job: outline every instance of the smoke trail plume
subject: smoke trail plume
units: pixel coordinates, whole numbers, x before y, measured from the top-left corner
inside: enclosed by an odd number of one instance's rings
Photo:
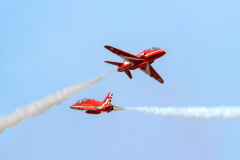
[[[240,116],[240,107],[236,106],[227,107],[225,106],[221,106],[217,107],[161,107],[163,108],[157,107],[127,107],[124,109],[133,110],[147,112],[147,113],[160,115],[163,116],[177,117],[192,118],[206,119],[217,118],[223,118],[227,119],[234,118],[239,118]]]
[[[16,125],[23,121],[23,120],[29,118],[27,117],[33,118],[40,114],[42,114],[47,110],[51,108],[56,105],[60,105],[61,103],[62,102],[69,98],[74,96],[79,92],[83,90],[100,81],[106,77],[111,73],[104,74],[73,86],[63,89],[62,91],[58,91],[53,94],[49,95],[46,97],[42,99],[36,101],[22,108],[18,109],[14,112],[8,115],[4,116],[0,118],[0,134],[5,131],[5,129]]]

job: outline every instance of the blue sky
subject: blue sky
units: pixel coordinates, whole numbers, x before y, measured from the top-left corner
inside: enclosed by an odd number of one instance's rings
[[[164,49],[170,49],[166,55],[152,63],[155,70],[160,73],[165,82],[163,85],[138,70],[132,71],[133,79],[131,80],[123,73],[114,73],[105,79],[59,105],[32,119],[27,119],[17,126],[6,130],[0,137],[0,159],[8,160],[55,159],[83,159],[87,160],[100,159],[139,159],[159,159],[212,160],[239,159],[240,138],[239,119],[216,119],[206,120],[165,117],[132,111],[114,112],[110,114],[90,115],[70,109],[69,106],[82,98],[93,98],[102,101],[110,91],[114,91],[113,104],[119,106],[181,106],[217,106],[222,105],[231,106],[240,104],[239,94],[240,90],[239,80],[240,76],[239,70],[240,50],[239,44],[240,36],[240,2],[236,0],[180,1],[173,0],[165,1],[155,1],[127,0],[115,1],[106,0],[100,1],[57,1],[51,0],[21,1],[2,0],[0,4],[0,99],[1,103],[0,116],[12,113],[17,109],[57,91],[99,75],[118,68],[102,62],[106,60],[120,62],[124,60],[105,49],[103,45],[110,45],[136,55],[149,47],[155,46]]]

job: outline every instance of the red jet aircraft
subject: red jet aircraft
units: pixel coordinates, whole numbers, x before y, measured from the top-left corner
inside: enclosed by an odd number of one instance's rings
[[[86,113],[91,114],[100,114],[102,112],[106,112],[108,113],[114,110],[114,111],[125,110],[123,109],[114,109],[117,108],[121,108],[119,107],[113,106],[111,103],[112,98],[113,94],[113,92],[110,92],[107,96],[103,102],[100,102],[93,99],[88,99],[84,98],[84,99],[78,101],[77,103],[70,106],[71,109],[82,110],[86,110],[85,114]]]
[[[153,47],[149,49],[145,50],[136,56],[129,53],[113,47],[109,46],[106,45],[105,48],[124,59],[123,63],[107,61],[104,61],[107,63],[118,66],[118,72],[125,72],[131,80],[132,78],[132,76],[130,70],[134,70],[138,68],[144,72],[151,77],[155,79],[161,83],[164,83],[163,79],[160,76],[154,69],[151,65],[154,61],[154,60],[159,58],[166,54],[167,51],[159,48],[157,47]]]

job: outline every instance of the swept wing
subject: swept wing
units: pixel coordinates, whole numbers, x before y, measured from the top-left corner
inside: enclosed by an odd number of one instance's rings
[[[128,61],[133,63],[145,60],[140,58],[139,58],[136,56],[121,50],[110,46],[105,45],[107,46],[104,46],[104,47],[113,53],[119,56],[125,60],[129,60]]]
[[[148,62],[146,65],[140,67],[139,69],[151,77],[155,79],[161,83],[164,83],[164,81],[160,76]]]

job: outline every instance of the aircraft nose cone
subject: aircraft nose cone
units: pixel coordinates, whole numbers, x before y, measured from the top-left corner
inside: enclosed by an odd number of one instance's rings
[[[73,109],[74,107],[74,105],[71,105],[70,108]]]

